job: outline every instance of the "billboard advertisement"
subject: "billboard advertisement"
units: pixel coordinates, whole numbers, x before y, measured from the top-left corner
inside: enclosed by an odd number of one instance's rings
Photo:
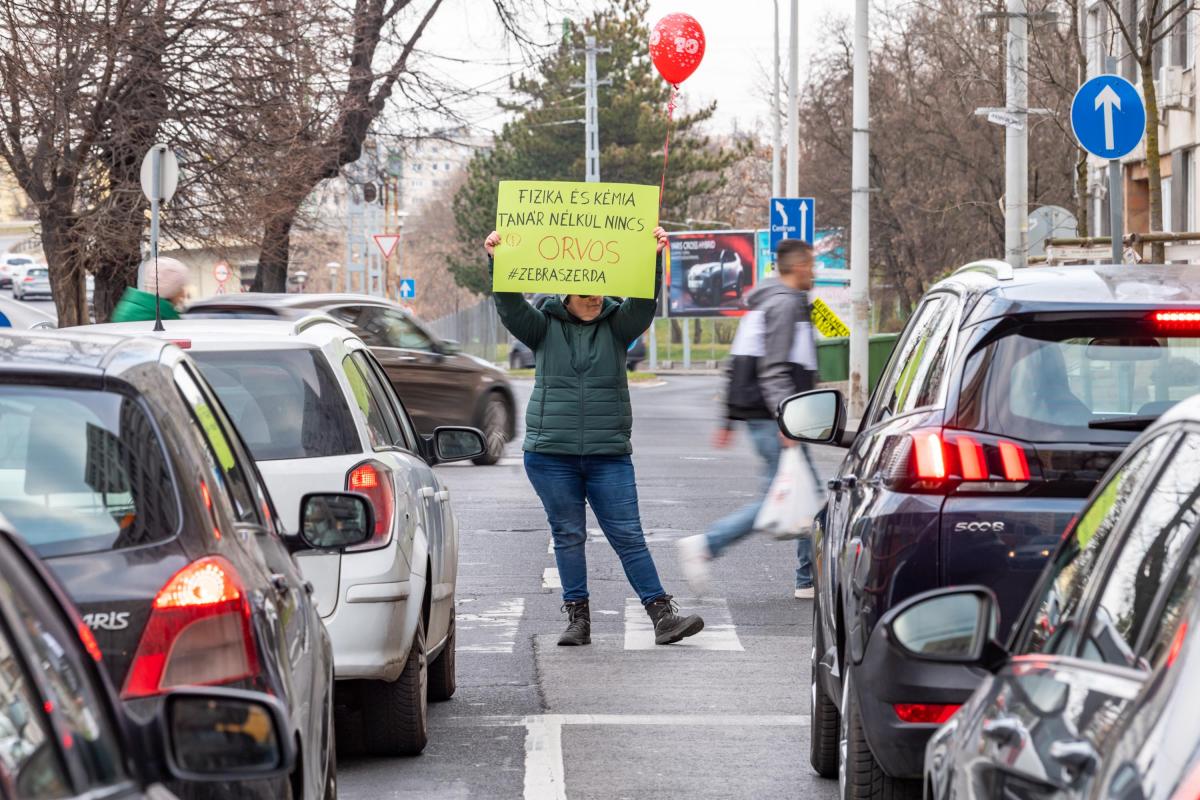
[[[744,299],[757,283],[756,258],[756,231],[706,231],[669,234],[670,257],[667,262],[668,316],[693,317],[739,316],[746,312]]]

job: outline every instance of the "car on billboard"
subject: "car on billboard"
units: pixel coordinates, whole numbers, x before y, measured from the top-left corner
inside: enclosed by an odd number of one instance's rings
[[[734,293],[740,300],[746,285],[746,275],[740,256],[732,250],[721,250],[715,261],[698,264],[689,269],[687,280],[688,291],[697,305],[708,306],[718,306],[728,293]]]
[[[690,231],[670,234],[670,256],[667,267],[667,280],[670,316],[738,316],[746,311],[745,297],[756,284],[756,231]]]

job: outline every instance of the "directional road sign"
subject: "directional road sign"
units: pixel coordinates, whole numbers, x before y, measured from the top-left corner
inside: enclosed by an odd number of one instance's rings
[[[770,202],[770,245],[773,253],[781,240],[790,238],[803,240],[811,244],[815,241],[815,202],[813,198],[772,198]]]
[[[1106,159],[1119,159],[1135,149],[1144,135],[1146,120],[1144,103],[1133,84],[1118,75],[1103,74],[1089,80],[1077,90],[1072,103],[1071,118],[1074,133],[1081,146],[1091,154]]]
[[[405,278],[400,280],[399,290],[401,299],[411,299],[415,297],[415,279],[411,278]]]

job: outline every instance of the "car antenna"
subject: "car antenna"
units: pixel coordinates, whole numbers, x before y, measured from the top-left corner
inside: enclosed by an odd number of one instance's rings
[[[157,247],[154,247],[154,254],[155,286],[155,323],[154,332],[164,332],[165,329],[162,323],[160,302],[160,290],[158,266],[158,256]]]

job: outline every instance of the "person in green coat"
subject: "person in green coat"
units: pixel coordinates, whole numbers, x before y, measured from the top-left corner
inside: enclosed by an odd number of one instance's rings
[[[158,290],[158,303],[161,320],[180,320],[175,304],[183,302],[190,275],[186,265],[174,258],[162,257],[158,259],[157,271],[153,262],[148,262],[143,266],[144,280],[144,290],[131,287],[126,289],[114,310],[110,322],[155,321],[156,286]]]
[[[538,310],[528,303],[522,294],[497,292],[493,295],[502,323],[535,355],[535,384],[526,411],[526,436],[523,442],[525,471],[545,510],[552,534],[568,627],[557,644],[566,646],[590,644],[590,615],[585,552],[587,536],[585,510],[590,505],[608,541],[618,555],[628,579],[653,622],[656,644],[670,644],[699,632],[704,624],[700,615],[682,616],[662,586],[642,530],[631,444],[632,412],[626,372],[626,349],[654,321],[662,279],[662,252],[668,236],[661,226],[654,231],[658,251],[654,299],[630,298],[620,302],[608,297],[572,295],[550,299]],[[490,263],[501,238],[494,230],[483,243]]]

